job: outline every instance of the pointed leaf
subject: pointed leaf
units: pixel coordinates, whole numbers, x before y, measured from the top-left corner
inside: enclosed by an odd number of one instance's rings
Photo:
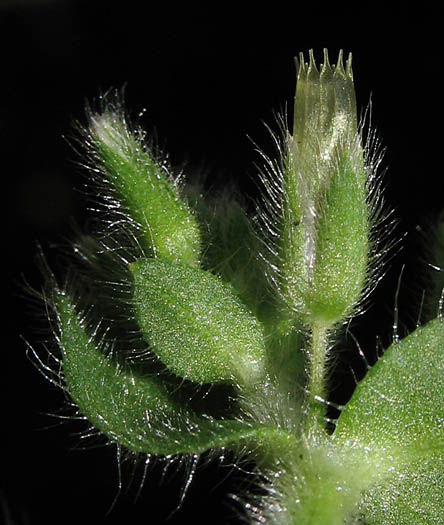
[[[432,450],[444,447],[444,322],[437,319],[415,331],[397,344],[393,344],[384,354],[357,386],[351,399],[344,409],[339,419],[335,435],[338,440],[355,440],[367,446],[386,444],[394,444],[415,456],[425,454]]]
[[[111,105],[101,114],[92,115],[90,119],[91,147],[106,181],[110,184],[116,200],[124,209],[124,213],[138,231],[138,240],[147,255],[156,255],[193,266],[198,264],[200,253],[200,234],[196,220],[186,202],[182,199],[172,178],[166,176],[165,167],[156,162],[143,143],[141,137],[130,132],[120,109]]]

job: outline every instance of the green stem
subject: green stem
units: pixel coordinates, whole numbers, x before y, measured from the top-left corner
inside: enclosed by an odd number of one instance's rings
[[[325,405],[322,401],[326,399],[326,366],[327,344],[327,328],[323,325],[314,323],[312,327],[311,338],[311,345],[309,353],[309,374],[307,398],[306,411],[306,431],[309,436],[315,434],[323,433],[325,429],[324,421],[325,413]]]

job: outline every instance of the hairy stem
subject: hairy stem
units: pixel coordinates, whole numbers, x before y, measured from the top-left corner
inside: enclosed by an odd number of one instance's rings
[[[327,328],[323,325],[314,322],[312,327],[311,336],[311,346],[309,350],[309,361],[307,398],[306,415],[307,413],[306,426],[307,435],[314,435],[324,430],[324,426],[325,406],[324,401],[326,397],[326,369],[327,339]]]

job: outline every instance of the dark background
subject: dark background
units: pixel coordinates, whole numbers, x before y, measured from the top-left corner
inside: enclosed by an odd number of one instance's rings
[[[61,1],[21,2],[0,0],[0,137],[2,200],[5,216],[3,232],[3,259],[7,268],[1,364],[1,433],[0,500],[17,523],[42,524],[65,523],[163,523],[179,502],[183,473],[168,473],[159,489],[162,465],[154,466],[139,500],[135,503],[136,488],[121,496],[107,516],[116,493],[118,480],[115,453],[110,449],[78,451],[77,426],[70,424],[48,429],[55,421],[42,413],[57,411],[64,398],[42,379],[25,356],[25,344],[20,336],[35,344],[40,339],[34,328],[44,313],[30,313],[23,292],[28,286],[41,287],[41,278],[34,259],[39,242],[46,252],[72,234],[72,221],[84,226],[89,216],[80,189],[86,174],[75,165],[79,158],[63,137],[72,137],[72,120],[84,121],[85,103],[109,88],[126,86],[127,106],[136,114],[146,107],[141,122],[169,154],[172,165],[187,165],[187,172],[208,171],[210,180],[236,179],[243,191],[255,196],[255,162],[259,161],[253,142],[267,152],[273,151],[263,121],[275,126],[273,113],[292,103],[295,84],[294,55],[313,47],[319,60],[323,47],[328,47],[333,63],[339,49],[353,52],[353,66],[359,106],[365,109],[372,94],[374,120],[386,147],[386,201],[401,221],[396,234],[407,232],[403,250],[393,260],[374,297],[374,303],[356,332],[371,362],[375,360],[375,333],[389,342],[395,289],[402,262],[408,262],[401,294],[401,331],[411,329],[418,312],[419,266],[413,262],[418,250],[415,238],[415,225],[426,223],[426,215],[442,207],[442,169],[439,164],[442,153],[442,83],[438,80],[442,67],[441,29],[436,14],[382,9],[370,12],[364,4],[359,11],[308,9],[296,4],[291,12],[277,5],[261,11],[211,5],[197,9],[168,6],[161,8],[142,2]],[[244,476],[230,468],[213,466],[201,467],[181,510],[170,517],[168,523],[234,523],[232,501],[225,495],[237,490]],[[344,401],[350,392],[349,363],[359,376],[364,369],[353,349],[341,357],[345,364],[339,376],[346,386],[337,390],[336,400]]]

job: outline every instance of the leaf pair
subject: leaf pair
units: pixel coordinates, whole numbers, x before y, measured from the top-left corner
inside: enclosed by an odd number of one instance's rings
[[[56,310],[58,323],[58,339],[62,354],[63,375],[67,390],[83,416],[112,442],[124,446],[130,451],[167,456],[188,453],[198,454],[212,448],[225,447],[231,444],[237,449],[248,440],[256,440],[258,436],[267,432],[257,426],[234,420],[223,420],[200,416],[190,408],[177,402],[160,376],[143,372],[143,368],[131,367],[111,351],[106,354],[88,333],[71,300],[60,291],[55,297],[54,306]]]

